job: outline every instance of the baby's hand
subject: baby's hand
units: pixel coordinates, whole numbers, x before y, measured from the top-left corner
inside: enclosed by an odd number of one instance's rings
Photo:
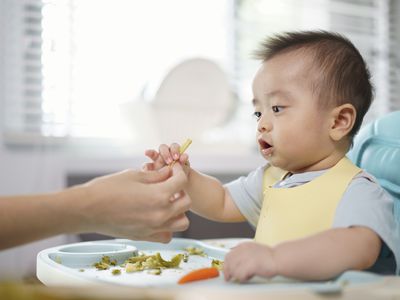
[[[226,256],[224,264],[224,276],[226,281],[233,281],[244,282],[251,279],[252,277],[257,275],[268,278],[275,277],[278,273],[277,268],[277,264],[274,258],[274,251],[271,247],[253,242],[247,242],[239,245],[231,250]]]
[[[150,158],[153,162],[147,163],[143,166],[143,170],[158,170],[162,168],[167,165],[171,165],[174,161],[176,162],[180,162],[183,166],[188,165],[188,160],[189,158],[187,154],[180,154],[180,144],[174,143],[169,146],[164,144],[160,145],[158,152],[152,149],[145,151],[145,155]]]

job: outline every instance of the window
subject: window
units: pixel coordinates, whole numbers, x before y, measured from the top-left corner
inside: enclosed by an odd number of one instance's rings
[[[3,131],[6,137],[10,134],[16,132],[20,133],[20,137],[24,138],[39,131],[42,118],[42,112],[41,107],[42,99],[41,94],[42,90],[41,41],[41,5],[40,1],[22,1],[2,0],[0,3],[0,36],[2,40],[0,77],[1,85],[1,101],[4,108],[2,110]]]
[[[248,144],[253,142],[254,123],[251,118],[251,82],[259,63],[251,58],[251,53],[266,35],[288,30],[321,29],[337,31],[349,37],[360,50],[370,67],[376,89],[375,101],[365,121],[371,120],[392,110],[400,109],[400,58],[397,50],[400,45],[400,0],[223,0],[219,1],[205,0],[84,0],[0,0],[0,33],[4,43],[1,65],[1,97],[5,108],[3,112],[3,132],[6,142],[30,143],[82,138],[130,138],[134,133],[143,135],[143,129],[126,126],[121,117],[121,104],[128,102],[140,103],[143,87],[157,79],[178,62],[188,58],[199,56],[216,61],[231,77],[232,85],[239,99],[235,113],[224,129],[210,133],[209,141],[241,141]]]
[[[87,0],[83,1],[65,0],[27,0],[21,1],[4,0],[8,28],[12,31],[3,30],[9,43],[13,45],[6,54],[13,62],[6,65],[7,72],[15,72],[14,77],[7,78],[5,95],[7,111],[4,128],[9,141],[26,141],[27,137],[78,138],[127,138],[133,133],[121,121],[120,104],[131,101],[140,101],[141,92],[147,83],[183,60],[194,57],[210,58],[226,70],[232,65],[229,28],[230,14],[230,1],[162,0],[133,1],[129,0]]]

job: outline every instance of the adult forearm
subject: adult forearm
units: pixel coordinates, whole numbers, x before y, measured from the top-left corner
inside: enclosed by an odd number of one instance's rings
[[[276,246],[274,249],[274,256],[277,263],[279,275],[306,280],[325,280],[330,279],[349,269],[360,270],[371,267],[378,257],[381,245],[379,237],[369,229],[361,227],[352,228],[332,229],[310,237],[298,240],[286,242]]]
[[[78,199],[83,195],[83,191],[78,187],[56,193],[27,196],[22,196],[0,197],[0,249],[16,246],[25,243],[63,233],[68,233],[77,232],[83,226],[75,217],[74,209],[69,206],[74,205],[74,199]]]

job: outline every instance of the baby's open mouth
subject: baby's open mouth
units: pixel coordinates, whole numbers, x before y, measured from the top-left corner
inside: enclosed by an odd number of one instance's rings
[[[260,146],[263,151],[263,149],[267,149],[271,147],[273,146],[261,139],[259,141]]]
[[[272,145],[261,139],[258,140],[261,149],[261,153],[265,156],[263,157],[270,157],[272,155],[273,151],[273,145]]]

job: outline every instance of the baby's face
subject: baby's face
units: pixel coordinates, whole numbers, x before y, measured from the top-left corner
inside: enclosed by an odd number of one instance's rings
[[[333,145],[329,136],[330,120],[329,116],[330,110],[319,108],[317,96],[311,90],[312,76],[317,76],[314,71],[310,69],[310,62],[308,57],[302,53],[296,51],[278,55],[263,63],[256,75],[253,82],[253,102],[258,124],[257,129],[257,140],[261,154],[273,165],[292,172],[299,172],[310,171],[318,169],[321,161],[331,154]]]

